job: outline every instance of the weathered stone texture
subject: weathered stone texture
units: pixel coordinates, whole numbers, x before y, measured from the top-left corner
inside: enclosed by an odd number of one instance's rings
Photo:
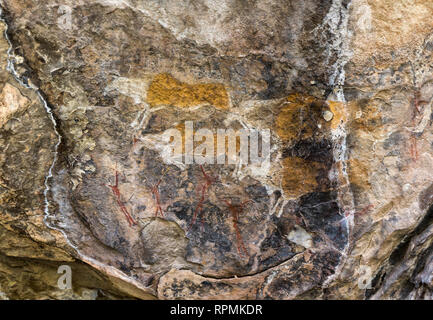
[[[433,136],[432,131],[433,64],[433,6],[429,1],[353,0],[264,0],[124,1],[1,0],[0,77],[0,298],[94,299],[98,298],[221,299],[428,299],[432,297]],[[187,150],[188,121],[194,122],[193,134],[203,129],[270,129],[271,149],[269,166],[232,164],[223,165],[167,163],[164,131],[175,128],[182,134],[180,152]],[[70,264],[77,279],[72,290],[63,291],[56,287],[58,265]],[[363,287],[361,280],[370,281],[372,285]],[[240,140],[234,146],[240,152]]]

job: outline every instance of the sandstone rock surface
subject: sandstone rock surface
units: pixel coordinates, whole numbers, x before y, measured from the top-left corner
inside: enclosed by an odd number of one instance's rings
[[[431,299],[433,287],[433,112],[433,4],[427,0],[286,0],[217,0],[166,1],[122,0],[2,0],[0,30],[0,299]],[[175,153],[185,154],[191,146],[187,137],[208,132],[212,156],[225,156],[218,150],[217,129],[262,132],[257,148],[266,145],[264,132],[269,132],[270,152],[266,161],[216,164],[166,160],[172,146],[165,136],[166,131],[181,133]],[[72,266],[73,288],[62,291],[57,285],[60,265]],[[242,138],[234,142],[234,151],[242,153]],[[192,148],[201,147],[197,139]]]

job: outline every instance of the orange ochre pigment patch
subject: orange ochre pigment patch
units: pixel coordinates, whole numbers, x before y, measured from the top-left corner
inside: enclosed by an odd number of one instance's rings
[[[184,83],[176,79],[169,74],[163,73],[155,76],[150,85],[147,94],[147,101],[152,107],[160,105],[169,105],[179,107],[190,107],[205,104],[209,104],[219,109],[228,109],[229,101],[228,95],[226,89],[223,84],[214,83],[202,84],[190,84]]]
[[[318,162],[309,161],[296,157],[288,157],[283,159],[282,189],[283,189],[286,196],[295,198],[314,191],[318,188],[317,178],[319,174],[319,170],[324,168],[324,165]]]
[[[322,114],[325,111],[334,111],[333,108],[337,110],[333,103],[328,103],[323,100],[318,99],[312,96],[296,93],[287,97],[277,115],[274,121],[276,134],[284,141],[291,142],[294,140],[303,140],[312,138],[318,127],[317,126],[319,122],[321,125],[321,131],[329,130],[330,125],[334,122],[334,118],[330,124],[324,120]]]
[[[291,94],[275,119],[275,128],[276,132],[281,139],[285,141],[291,140],[299,138],[300,133],[304,138],[308,138],[312,136],[312,131],[306,120],[309,111],[308,106],[314,101],[313,97],[297,94]]]
[[[326,136],[331,128],[336,127],[336,123],[341,120],[340,108],[339,104],[329,103],[311,96],[297,93],[288,96],[275,119],[274,124],[275,131],[282,141],[290,145],[294,145],[298,141],[304,140],[320,139]],[[302,159],[301,157],[292,157],[287,157],[282,160],[281,185],[286,195],[293,198],[296,198],[304,194],[322,189],[319,176],[327,169],[324,163]],[[335,112],[335,119],[329,122],[325,122],[322,115],[324,111],[330,111]],[[320,122],[320,128],[317,126]]]

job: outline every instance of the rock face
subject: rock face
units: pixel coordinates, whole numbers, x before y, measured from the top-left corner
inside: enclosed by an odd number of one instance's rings
[[[347,0],[176,1],[106,0],[2,0],[0,48],[0,297],[8,299],[126,299],[431,299],[433,287],[433,134],[432,129],[433,67],[433,4],[429,1]],[[72,268],[72,288],[63,291],[58,285],[58,269],[63,264]]]

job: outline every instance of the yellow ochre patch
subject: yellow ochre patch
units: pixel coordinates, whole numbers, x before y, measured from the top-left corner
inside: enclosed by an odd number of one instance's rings
[[[317,180],[319,173],[320,169],[324,169],[325,166],[323,164],[313,161],[307,161],[303,159],[295,157],[288,157],[283,160],[282,187],[286,195],[293,198],[296,198],[310,192],[314,191],[319,186]]]
[[[293,146],[299,141],[309,141],[312,145],[330,137],[330,131],[336,129],[341,122],[347,120],[343,104],[339,102],[327,101],[304,94],[296,93],[288,96],[279,110],[274,120],[274,129],[281,140],[291,146]],[[330,168],[324,163],[293,156],[282,158],[282,167],[279,173],[282,188],[287,197],[296,198],[310,192],[327,190],[328,186],[326,182],[326,172]],[[327,121],[324,117],[324,112],[332,112],[332,118]]]
[[[324,130],[328,125],[322,118],[322,112],[329,109],[328,105],[322,100],[320,100],[312,96],[297,93],[288,96],[277,116],[274,123],[276,132],[283,141],[289,141],[312,138],[315,130],[317,130],[317,125],[320,121],[321,125]]]
[[[150,85],[147,94],[147,102],[153,107],[159,105],[170,105],[178,107],[190,107],[205,104],[209,104],[219,109],[228,109],[229,101],[228,95],[226,89],[223,84],[214,83],[194,84],[190,84],[184,83],[165,73],[163,73],[155,76]]]

